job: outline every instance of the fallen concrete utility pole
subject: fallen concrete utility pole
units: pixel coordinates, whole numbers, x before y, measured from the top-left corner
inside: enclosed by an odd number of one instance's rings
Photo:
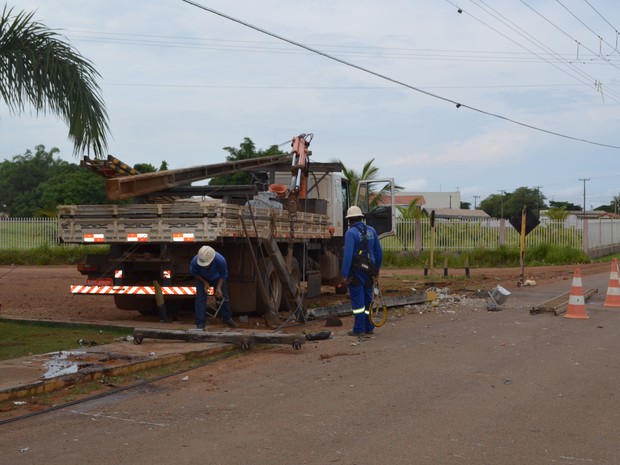
[[[570,296],[570,292],[566,293],[535,306],[530,309],[530,314],[534,315],[541,313],[552,313],[556,315],[559,315],[565,312],[568,306]],[[599,289],[595,288],[584,291],[584,301],[591,297],[591,296],[597,293]]]
[[[384,298],[384,302],[387,308],[398,307],[406,305],[419,304],[424,303],[430,300],[426,292],[419,291],[414,293],[410,294]],[[341,316],[350,315],[352,312],[350,303],[332,306],[315,308],[307,310],[307,316],[311,319],[315,318],[316,319],[334,316]]]
[[[291,345],[295,350],[299,350],[305,342],[305,335],[265,332],[261,333],[255,332],[231,331],[222,331],[178,330],[166,330],[146,328],[135,328],[133,334],[134,340],[134,344],[140,344],[146,338],[169,340],[180,340],[188,342],[211,342],[228,343],[240,345],[242,349],[246,350],[251,348],[254,344],[280,344]]]

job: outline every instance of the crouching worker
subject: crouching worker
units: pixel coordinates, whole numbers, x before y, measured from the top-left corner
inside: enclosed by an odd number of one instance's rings
[[[218,253],[210,246],[202,246],[192,260],[190,264],[190,274],[195,278],[196,282],[195,315],[195,321],[197,329],[204,329],[206,325],[206,308],[208,291],[210,287],[214,287],[215,292],[216,304],[220,309],[219,313],[224,323],[233,329],[238,325],[233,321],[230,307],[227,283],[228,273],[226,260],[222,255]]]
[[[363,221],[364,216],[360,208],[355,205],[348,209],[346,217],[349,221],[349,228],[346,232],[342,268],[342,285],[348,284],[352,311],[354,315],[354,322],[353,329],[348,334],[352,336],[372,335],[375,329],[370,320],[369,310],[372,297],[374,276],[378,275],[382,262],[382,249],[376,230]]]

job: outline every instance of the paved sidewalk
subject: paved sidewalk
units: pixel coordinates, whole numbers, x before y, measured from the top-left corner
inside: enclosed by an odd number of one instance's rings
[[[105,345],[99,345],[66,351],[24,357],[0,361],[0,401],[18,399],[41,393],[53,391],[74,384],[87,382],[109,376],[116,376],[146,369],[181,362],[192,356],[215,355],[231,348],[231,344],[209,343],[190,343],[182,341],[167,341],[146,339],[139,345],[129,339]],[[186,330],[195,327],[189,324],[180,324],[149,323],[150,328]],[[132,329],[128,327],[128,334],[132,334]],[[97,326],[106,325],[98,321]],[[219,331],[221,327],[213,327]]]

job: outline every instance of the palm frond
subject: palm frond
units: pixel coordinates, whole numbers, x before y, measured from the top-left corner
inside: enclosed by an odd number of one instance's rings
[[[69,139],[73,141],[75,154],[92,149],[96,158],[102,158],[107,148],[107,136],[109,132],[108,117],[97,80],[100,76],[91,62],[74,50],[65,38],[44,25],[33,20],[33,13],[20,12],[13,16],[12,11],[5,6],[0,17],[0,95],[11,113],[22,113],[28,104],[33,106],[37,112],[58,114],[67,124]]]

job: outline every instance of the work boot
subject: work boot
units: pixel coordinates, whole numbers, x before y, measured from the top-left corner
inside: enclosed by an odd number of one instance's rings
[[[237,328],[238,326],[236,322],[233,322],[235,321],[231,319],[229,320],[224,321],[225,324],[231,328]]]
[[[352,331],[354,330],[349,330],[347,334],[350,336],[356,337],[360,337],[364,334],[363,333],[359,333]]]

